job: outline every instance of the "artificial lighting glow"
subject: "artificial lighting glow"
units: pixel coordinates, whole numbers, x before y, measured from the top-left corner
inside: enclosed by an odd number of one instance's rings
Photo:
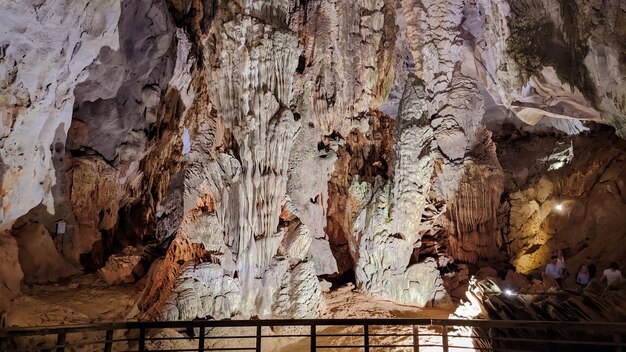
[[[555,210],[560,211],[564,210],[563,209],[563,205],[560,203],[559,203],[555,206]]]
[[[507,295],[512,296],[514,296],[518,294],[509,289],[505,289],[504,293]]]
[[[548,166],[548,171],[557,170],[563,167],[566,164],[563,162],[556,162]]]
[[[182,152],[183,156],[187,156],[189,154],[191,147],[191,143],[189,131],[187,128],[184,128],[183,134],[182,137],[183,147]]]

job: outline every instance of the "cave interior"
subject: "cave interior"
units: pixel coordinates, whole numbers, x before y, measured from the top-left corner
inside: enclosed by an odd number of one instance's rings
[[[606,292],[602,272],[614,262],[626,265],[626,0],[545,0],[11,0],[0,9],[0,315],[5,326],[78,323],[102,320],[293,319],[328,317],[368,301],[373,310],[386,302],[458,317],[496,319],[515,319],[515,309],[502,301],[467,316],[459,312],[477,280],[489,280],[503,291],[530,294],[557,309],[519,312],[522,317],[539,320],[626,321],[626,289],[619,282]],[[576,292],[576,300],[615,307],[600,310],[540,295],[560,290]],[[549,278],[544,270],[558,252],[564,258],[562,283]],[[576,284],[579,267],[592,263],[596,269],[587,288]],[[83,311],[68,304],[72,301],[86,302]],[[106,314],[92,306],[112,305]]]

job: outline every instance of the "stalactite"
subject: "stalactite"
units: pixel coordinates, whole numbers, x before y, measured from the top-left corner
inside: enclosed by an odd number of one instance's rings
[[[479,142],[472,155],[464,160],[464,174],[456,192],[448,206],[448,213],[452,222],[450,242],[453,256],[463,262],[476,263],[481,258],[495,257],[497,253],[496,241],[499,236],[499,231],[497,211],[500,205],[500,198],[504,185],[504,176],[501,168],[495,157],[495,147],[491,139],[491,134],[485,130],[479,138]]]
[[[302,24],[301,38],[304,45],[303,57],[307,61],[303,74],[299,77],[296,88],[298,95],[297,108],[318,129],[321,136],[328,136],[335,131],[345,136],[362,120],[362,115],[372,108],[376,108],[386,97],[388,90],[383,88],[387,86],[394,70],[392,49],[394,45],[384,45],[395,42],[396,28],[394,24],[396,3],[392,0],[374,1],[348,0],[333,2],[309,2],[305,5],[307,9],[307,21]],[[354,56],[346,53],[359,53]]]

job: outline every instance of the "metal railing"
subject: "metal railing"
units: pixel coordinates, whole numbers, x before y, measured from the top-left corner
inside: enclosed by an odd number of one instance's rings
[[[0,328],[0,352],[25,351],[54,351],[58,352],[83,351],[136,351],[140,352],[149,351],[282,351],[287,352],[310,351],[408,351],[415,352],[440,351],[444,352],[461,351],[533,352],[544,351],[599,351],[626,352],[626,327],[626,323],[595,323],[516,321],[414,319],[316,319],[312,320],[245,320],[216,321],[210,320],[155,322],[128,322],[46,327]],[[169,335],[157,334],[161,331],[176,332]],[[164,347],[162,343],[169,343],[170,347]],[[297,341],[290,345],[286,340]]]

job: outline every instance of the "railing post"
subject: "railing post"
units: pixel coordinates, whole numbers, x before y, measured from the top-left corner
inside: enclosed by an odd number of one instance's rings
[[[113,330],[107,330],[105,334],[105,341],[104,352],[111,352],[113,343],[112,341],[113,339]]]
[[[369,343],[369,326],[368,324],[364,324],[363,326],[364,334],[364,350],[365,352],[369,352],[370,348]]]
[[[198,345],[198,351],[200,352],[204,352],[205,346],[205,328],[204,326],[200,326],[199,329],[199,335],[198,340],[199,338]]]
[[[554,330],[550,328],[547,329],[547,334],[548,340],[553,341],[557,340],[556,339],[556,335]],[[554,343],[549,343],[549,347],[548,348],[550,352],[554,352],[557,349]]]
[[[616,333],[613,333],[613,339],[614,343],[619,344],[621,345],[615,347],[615,352],[623,352],[623,349],[622,342],[620,334]]]
[[[316,352],[316,325],[314,324],[311,325],[310,338],[310,351],[312,352]]]
[[[66,333],[64,332],[59,332],[57,338],[56,346],[57,345],[56,351],[59,352],[64,352],[65,350],[66,337]]]
[[[413,334],[413,352],[419,352],[419,326],[415,325],[412,326]]]
[[[443,329],[442,334],[442,342],[443,352],[449,352],[448,339],[448,328],[446,325],[442,325]]]
[[[260,325],[259,324],[256,328],[256,352],[261,352],[262,350],[262,326]]]
[[[140,328],[139,331],[138,352],[145,352],[145,337],[146,333],[145,328]]]
[[[4,337],[0,336],[0,351],[3,351],[8,349],[8,337]]]

